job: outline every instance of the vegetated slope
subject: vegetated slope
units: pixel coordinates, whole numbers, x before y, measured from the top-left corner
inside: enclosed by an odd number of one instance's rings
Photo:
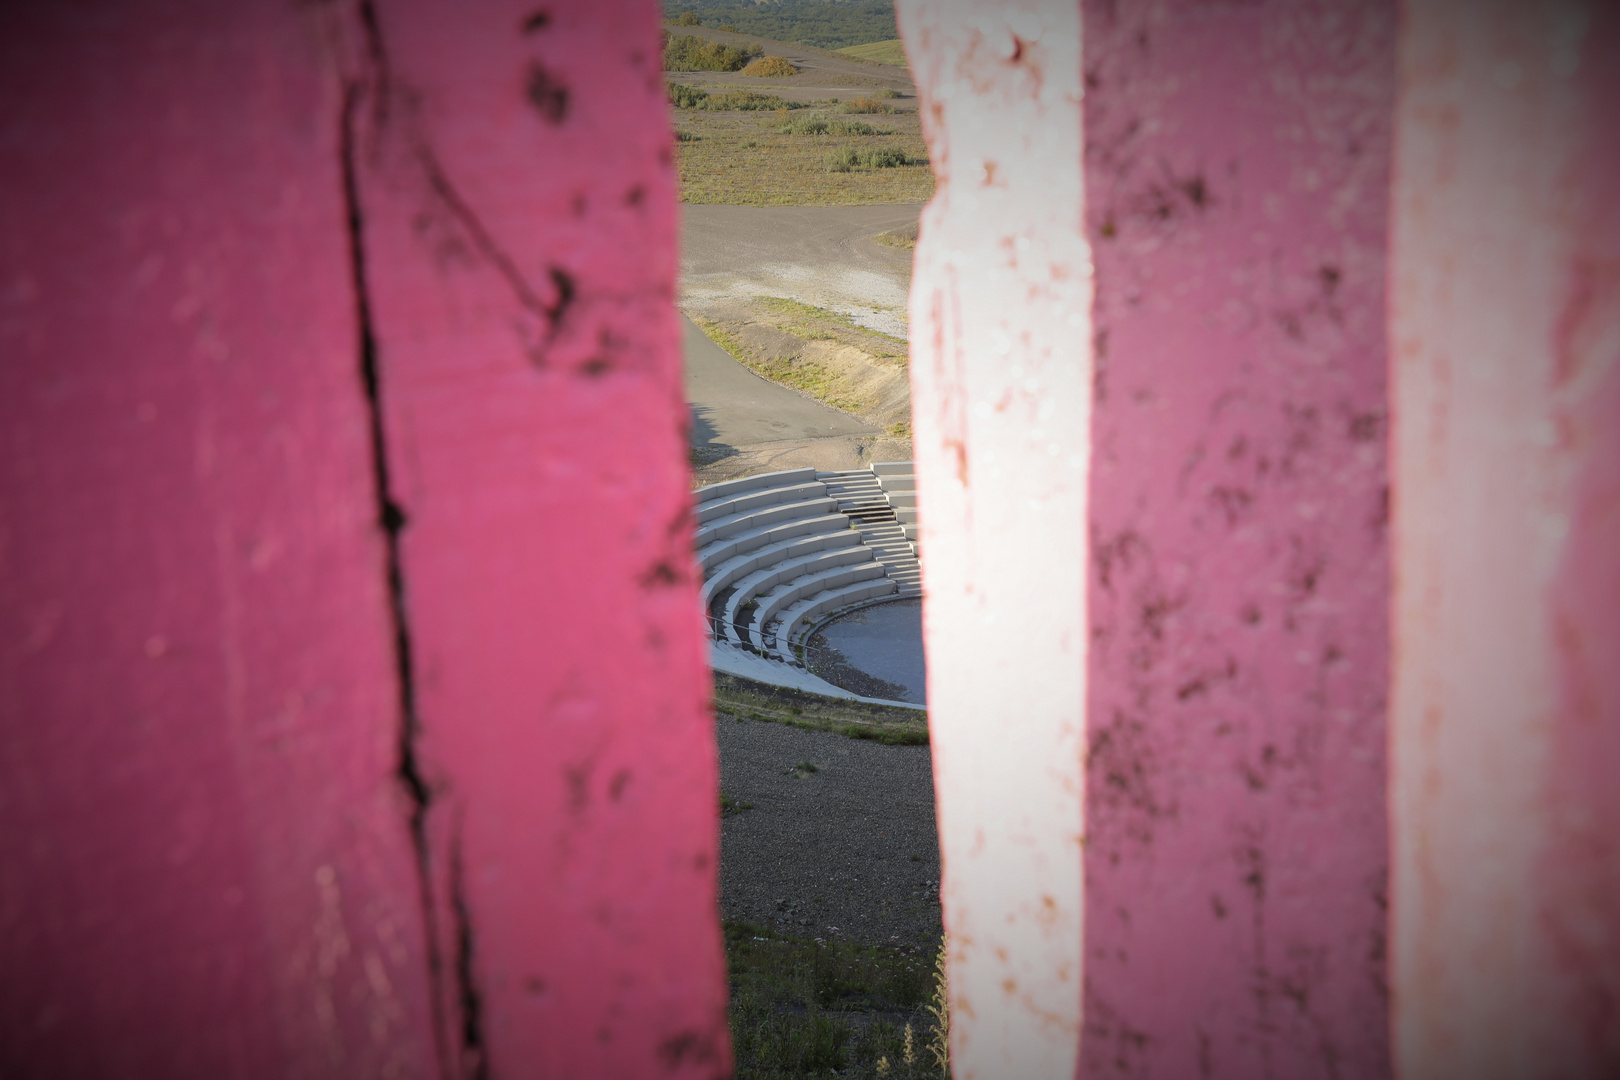
[[[924,202],[933,194],[933,180],[916,110],[916,92],[907,70],[818,48],[704,26],[670,24],[666,64],[673,58],[667,78],[677,133],[682,202],[766,205],[853,205]],[[717,68],[744,56],[778,57],[782,75],[754,76],[748,70],[713,70],[706,61],[712,53]],[[854,121],[852,114],[867,116],[878,123]]]
[[[840,53],[858,58],[907,68],[908,62],[899,38],[844,47],[836,50]]]
[[[738,32],[832,50],[899,38],[891,0],[693,0],[664,0],[666,18],[673,19],[686,12],[695,13],[703,26],[715,28],[729,26]]]

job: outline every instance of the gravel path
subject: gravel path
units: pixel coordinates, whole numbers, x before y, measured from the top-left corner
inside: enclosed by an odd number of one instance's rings
[[[753,807],[729,814],[722,820],[721,907],[725,918],[750,920],[802,937],[839,938],[869,943],[934,944],[940,932],[939,865],[929,747],[891,746],[770,722],[740,719],[721,713],[717,723],[722,793]],[[805,761],[817,767],[814,772],[795,768]]]

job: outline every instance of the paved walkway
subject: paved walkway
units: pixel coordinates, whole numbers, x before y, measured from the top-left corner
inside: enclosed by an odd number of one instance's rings
[[[824,405],[803,394],[760,377],[741,365],[684,316],[685,393],[693,414],[692,445],[740,447],[754,444],[847,435],[870,434],[878,430],[850,415]]]

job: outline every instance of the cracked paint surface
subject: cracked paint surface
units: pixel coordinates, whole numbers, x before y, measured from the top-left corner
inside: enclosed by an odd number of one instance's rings
[[[1394,5],[1338,2],[1202,5],[1171,0],[1133,5],[1087,0],[1084,8],[1087,223],[1097,274],[1091,535],[1083,1077],[1387,1077],[1384,764],[1388,575],[1383,291]]]
[[[726,1075],[730,1064],[716,895],[716,767],[693,561],[674,287],[677,207],[654,2],[442,5],[421,1],[214,5],[147,0],[68,12],[16,4],[5,13],[4,239],[0,243],[4,500],[0,505],[0,1072],[39,1075],[440,1077]]]
[[[424,826],[446,1037],[459,1075],[723,1075],[730,1066],[715,895],[717,847],[715,765],[692,555],[677,328],[672,301],[676,265],[674,187],[654,3],[487,4],[447,22],[432,5],[377,2],[355,55],[360,125],[354,141],[392,493],[404,520],[398,544],[418,715],[413,755],[429,794]]]
[[[339,155],[340,79],[318,53],[331,28],[319,13],[268,3],[174,2],[87,8],[13,4],[0,37],[6,136],[0,154],[0,432],[0,1007],[0,1074],[25,1075],[430,1077],[436,1074],[416,875],[395,775],[400,704],[368,442]]]

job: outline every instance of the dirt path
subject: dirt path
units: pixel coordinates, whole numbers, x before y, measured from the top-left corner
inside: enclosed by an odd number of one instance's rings
[[[873,238],[882,233],[915,226],[922,207],[915,205],[828,207],[769,207],[694,205],[684,207],[680,302],[697,306],[719,299],[736,299],[764,295],[785,297],[850,315],[859,324],[901,338],[907,337],[906,307],[911,273],[912,251],[882,245]]]
[[[868,329],[903,339],[907,331],[905,308],[912,253],[876,242],[877,234],[914,227],[919,206],[761,207],[704,205],[684,207],[681,306],[690,316],[720,313],[735,321],[738,309],[765,297],[779,297],[835,312]],[[815,401],[808,395],[761,378],[733,359],[688,319],[685,326],[686,394],[693,413],[692,443],[698,483],[708,483],[761,471],[807,466],[830,470],[861,468],[875,460],[905,460],[911,456],[909,436]],[[904,391],[904,369],[889,363],[886,378]]]

